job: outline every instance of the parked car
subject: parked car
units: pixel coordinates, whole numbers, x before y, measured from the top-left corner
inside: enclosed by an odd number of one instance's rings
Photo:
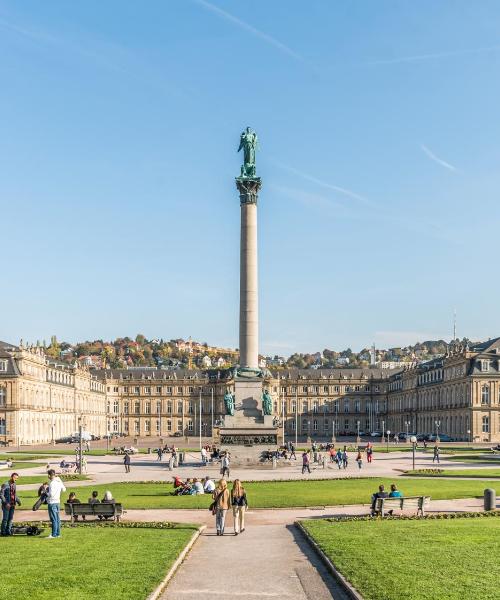
[[[439,440],[442,442],[451,442],[456,441],[452,437],[446,434],[439,434]],[[435,442],[437,438],[436,434],[433,434],[428,436],[428,441],[433,442]]]
[[[381,432],[377,432],[375,431],[370,433],[370,437],[382,437],[382,433]]]
[[[58,444],[60,443],[65,444],[70,444],[77,443],[79,440],[73,436],[66,436],[59,438],[55,439],[55,443]]]

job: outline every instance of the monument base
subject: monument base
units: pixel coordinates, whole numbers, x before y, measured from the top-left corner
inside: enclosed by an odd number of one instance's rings
[[[235,379],[234,388],[234,415],[225,415],[224,424],[219,430],[219,442],[222,450],[228,450],[231,456],[231,463],[235,465],[253,465],[262,464],[264,452],[268,450],[274,450],[278,444],[278,429],[274,424],[274,419],[272,415],[264,415],[262,408],[262,400],[263,382],[261,378],[255,377],[244,377]]]

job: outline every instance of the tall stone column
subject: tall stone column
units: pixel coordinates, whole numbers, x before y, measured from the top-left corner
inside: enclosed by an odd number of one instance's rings
[[[236,184],[240,195],[241,217],[240,264],[240,301],[239,334],[240,367],[258,369],[258,264],[257,221],[257,207],[258,193],[261,187],[261,179],[256,177],[237,177]]]

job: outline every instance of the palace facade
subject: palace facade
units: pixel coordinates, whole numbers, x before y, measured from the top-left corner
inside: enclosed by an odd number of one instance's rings
[[[307,370],[287,369],[270,373],[264,384],[272,395],[274,413],[288,439],[314,437],[321,439],[374,431],[391,432],[445,433],[459,441],[500,442],[500,338],[470,346],[452,345],[448,354],[430,361],[402,369],[341,369]],[[177,433],[183,436],[211,436],[224,417],[224,392],[234,389],[231,370],[170,370],[142,367],[123,369],[90,370],[47,359],[42,349],[0,345],[0,441],[15,444],[45,443],[77,431],[80,418],[90,433],[102,435],[108,431],[136,437],[168,437]]]

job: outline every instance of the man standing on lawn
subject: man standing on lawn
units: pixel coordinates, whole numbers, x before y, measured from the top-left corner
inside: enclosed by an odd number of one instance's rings
[[[48,476],[50,481],[48,489],[47,499],[48,511],[52,529],[52,532],[47,539],[51,539],[61,537],[60,528],[60,500],[61,492],[65,492],[66,489],[61,479],[57,476],[54,469],[49,469]]]
[[[12,535],[12,526],[16,504],[20,506],[21,503],[17,495],[17,490],[16,481],[18,477],[18,473],[12,473],[10,479],[2,485],[1,492],[2,513],[1,536],[7,536]]]

